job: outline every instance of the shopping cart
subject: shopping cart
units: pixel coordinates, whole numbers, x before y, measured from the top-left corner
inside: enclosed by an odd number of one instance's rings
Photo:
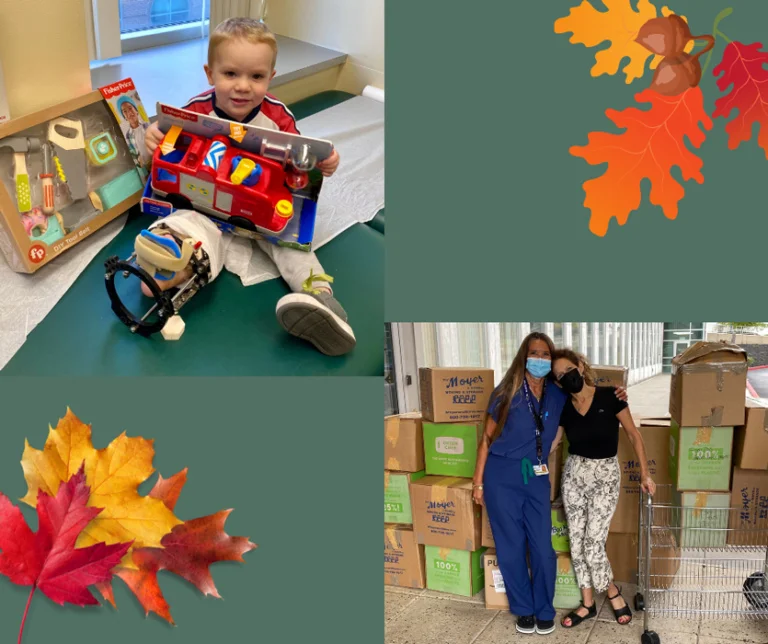
[[[730,507],[730,495],[716,495],[709,499],[701,493],[689,492],[684,502],[679,494],[675,496],[671,485],[658,485],[654,496],[640,492],[638,547],[638,591],[634,601],[636,611],[644,611],[644,631],[641,637],[642,644],[660,644],[660,636],[650,628],[651,617],[698,617],[768,619],[768,562],[765,555],[768,542],[768,498],[751,499],[745,497],[744,507]],[[721,503],[724,507],[707,507],[713,500]]]

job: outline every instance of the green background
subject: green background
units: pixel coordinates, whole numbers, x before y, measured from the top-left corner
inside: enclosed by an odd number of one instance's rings
[[[102,448],[123,431],[155,440],[155,469],[167,477],[188,466],[188,480],[176,507],[177,516],[186,520],[234,507],[225,529],[232,536],[247,536],[260,547],[244,555],[246,563],[224,562],[212,565],[212,576],[223,600],[205,597],[186,581],[164,570],[158,577],[176,623],[175,629],[153,614],[146,620],[139,604],[120,579],[114,582],[117,611],[110,607],[60,607],[38,592],[34,595],[24,635],[23,644],[62,642],[102,643],[174,642],[296,642],[313,640],[317,633],[333,633],[333,642],[373,642],[382,640],[381,493],[381,463],[381,380],[377,378],[285,379],[246,378],[186,379],[44,379],[0,379],[3,445],[0,451],[0,489],[15,503],[27,490],[20,463],[25,439],[41,450],[49,429],[70,408],[82,421],[93,425],[95,447]],[[29,589],[17,586],[0,575],[0,642],[15,642]],[[35,511],[23,504],[23,513],[34,530],[38,526]],[[155,474],[139,490],[146,493],[157,478]]]
[[[698,153],[703,161],[704,184],[687,181],[677,220],[666,220],[659,207],[647,204],[648,182],[643,183],[643,204],[622,227],[613,220],[604,238],[589,233],[582,182],[602,174],[606,166],[593,166],[567,152],[571,145],[585,145],[590,131],[620,132],[605,115],[606,108],[623,109],[635,103],[633,96],[650,85],[651,72],[627,86],[623,75],[591,77],[594,55],[608,43],[591,48],[569,43],[570,34],[554,34],[554,21],[579,4],[578,0],[511,2],[416,2],[387,1],[387,210],[401,213],[389,222],[387,232],[386,316],[390,321],[468,321],[512,319],[559,319],[567,311],[576,319],[646,320],[685,312],[685,319],[712,318],[714,310],[729,311],[732,319],[745,319],[755,308],[756,295],[734,287],[763,276],[768,219],[765,214],[766,154],[756,143],[757,131],[735,151],[728,150],[724,119],[718,117]],[[693,34],[710,34],[715,16],[729,5],[735,11],[719,25],[727,37],[747,43],[766,40],[768,2],[673,0],[664,4],[688,18]],[[702,89],[710,117],[719,93],[711,70],[720,62],[725,43],[718,39]],[[604,11],[601,0],[593,0],[593,6]]]

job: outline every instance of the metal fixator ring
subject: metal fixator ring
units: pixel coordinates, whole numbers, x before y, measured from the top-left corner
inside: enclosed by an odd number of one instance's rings
[[[117,256],[112,256],[105,263],[105,284],[111,303],[111,308],[122,323],[129,327],[131,331],[144,337],[148,337],[162,329],[175,312],[171,294],[162,291],[157,283],[144,269],[129,261],[120,260]],[[155,300],[155,304],[144,317],[148,316],[156,307],[158,311],[158,319],[153,322],[147,322],[143,319],[135,316],[123,303],[118,294],[114,281],[118,272],[130,273],[137,277],[148,286]]]

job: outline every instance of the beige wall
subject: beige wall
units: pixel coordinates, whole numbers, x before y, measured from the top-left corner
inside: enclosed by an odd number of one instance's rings
[[[339,77],[337,89],[359,94],[365,85],[369,84],[384,89],[384,0],[269,0],[267,22],[272,30],[281,35],[287,36],[346,53],[349,57]]]
[[[86,22],[83,0],[0,0],[0,54],[11,116],[15,118],[50,106],[91,91]]]
[[[737,333],[736,336],[736,345],[749,344],[768,344],[768,336],[748,335]],[[712,342],[716,342],[725,341],[730,343],[734,335],[730,333],[707,333],[707,341]]]

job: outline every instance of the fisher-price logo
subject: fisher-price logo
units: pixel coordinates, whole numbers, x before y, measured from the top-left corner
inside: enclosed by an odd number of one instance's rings
[[[450,437],[437,437],[435,440],[435,448],[437,453],[444,454],[452,454],[459,455],[464,453],[464,440],[460,438]]]
[[[101,89],[102,95],[107,99],[111,98],[116,95],[129,91],[135,90],[134,84],[131,79],[127,79],[102,88]]]
[[[29,248],[28,253],[28,258],[32,263],[37,264],[43,261],[46,255],[46,249],[44,245],[38,244],[34,244]]]
[[[160,110],[165,114],[186,120],[193,121],[197,121],[197,115],[188,113],[174,108],[163,105]]]

